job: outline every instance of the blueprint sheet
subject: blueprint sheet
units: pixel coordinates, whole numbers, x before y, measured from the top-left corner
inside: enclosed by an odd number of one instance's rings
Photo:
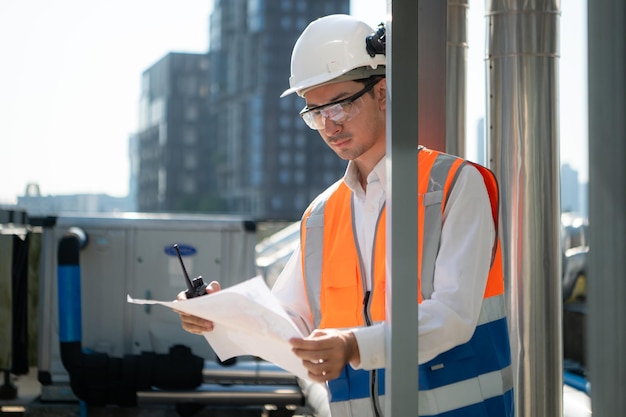
[[[304,337],[267,286],[262,277],[258,276],[212,294],[181,301],[162,301],[135,299],[128,295],[127,302],[138,304],[159,304],[178,311],[201,317],[214,322],[214,331],[202,333],[221,361],[237,356],[248,355],[259,357],[275,364],[301,378],[308,379],[307,372],[300,359],[295,356],[288,341],[292,337]]]

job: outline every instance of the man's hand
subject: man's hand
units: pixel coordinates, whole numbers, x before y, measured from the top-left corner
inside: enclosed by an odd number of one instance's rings
[[[177,311],[181,319],[183,329],[190,333],[199,334],[213,330],[214,326],[213,322],[183,312]],[[206,293],[209,294],[219,291],[221,287],[217,281],[213,281],[206,287]],[[185,291],[181,291],[177,296],[177,301],[183,301],[187,299],[186,296]]]
[[[337,378],[347,363],[350,363],[356,366],[360,363],[360,356],[357,343],[353,332],[345,330],[329,329],[318,329],[314,331],[306,339],[294,338],[290,339],[293,351],[302,361],[305,367],[308,371],[308,375],[311,380],[318,382],[325,382],[329,380]]]

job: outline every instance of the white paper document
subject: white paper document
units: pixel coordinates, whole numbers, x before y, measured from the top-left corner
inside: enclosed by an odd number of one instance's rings
[[[214,331],[202,333],[222,362],[234,356],[250,355],[259,357],[275,364],[299,377],[308,379],[306,369],[299,358],[295,356],[288,341],[292,337],[304,337],[266,285],[262,277],[258,276],[215,293],[182,301],[163,301],[134,299],[128,295],[127,302],[138,304],[160,304],[182,312],[197,316],[214,322]]]

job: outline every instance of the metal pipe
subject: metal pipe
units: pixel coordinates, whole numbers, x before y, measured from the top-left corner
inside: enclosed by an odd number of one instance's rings
[[[205,384],[209,383],[228,384],[249,384],[292,385],[297,386],[298,384],[296,376],[269,362],[257,360],[238,360],[237,363],[231,366],[225,366],[213,361],[206,360],[202,371],[203,381]]]
[[[499,179],[501,190],[501,217],[500,232],[502,237],[514,372],[516,415],[525,417],[562,416],[562,306],[561,295],[559,168],[557,85],[559,0],[487,0],[488,40],[487,72],[489,165]]]
[[[137,391],[137,398],[138,404],[163,403],[191,403],[209,405],[218,405],[242,407],[248,405],[258,405],[271,404],[277,406],[297,406],[304,405],[304,398],[298,386],[288,385],[284,386],[278,385],[235,385],[203,384],[196,390],[189,391],[167,390]]]
[[[469,0],[448,0],[447,15],[447,46],[446,83],[446,124],[445,131],[446,137],[445,152],[466,158],[465,132],[466,126],[466,79],[467,57],[467,16],[469,5]]]

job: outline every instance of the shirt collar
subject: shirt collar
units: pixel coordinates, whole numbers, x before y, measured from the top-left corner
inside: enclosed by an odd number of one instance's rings
[[[353,161],[349,161],[344,176],[344,180],[346,184],[358,198],[364,196],[364,191],[359,182],[359,173],[356,166]],[[384,156],[375,166],[368,176],[367,181],[368,184],[376,180],[380,181],[380,185],[386,195],[386,159]]]

